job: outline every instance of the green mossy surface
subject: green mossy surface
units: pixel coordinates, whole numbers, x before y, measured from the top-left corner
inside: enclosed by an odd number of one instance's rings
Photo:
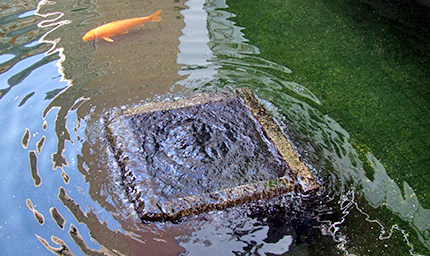
[[[228,1],[229,11],[239,15],[233,19],[238,25],[244,27],[245,37],[261,51],[261,57],[286,66],[293,71],[291,80],[305,86],[320,99],[321,105],[317,107],[324,113],[335,119],[351,136],[350,141],[364,161],[366,153],[371,152],[384,164],[388,174],[402,189],[404,180],[414,189],[422,206],[426,208],[430,208],[430,175],[428,171],[430,160],[430,53],[418,50],[411,36],[402,34],[395,26],[358,1],[348,0],[324,1],[295,0],[279,1],[264,1],[248,0],[245,5],[243,1]],[[373,176],[372,169],[365,163],[368,178]]]

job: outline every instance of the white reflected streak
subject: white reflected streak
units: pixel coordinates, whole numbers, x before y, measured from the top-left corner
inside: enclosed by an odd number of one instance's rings
[[[407,182],[403,182],[403,187],[404,195],[393,179],[389,177],[383,165],[370,152],[366,157],[375,171],[374,180],[370,181],[369,179],[363,180],[362,184],[365,195],[368,200],[374,207],[385,206],[404,220],[409,222],[419,235],[420,240],[430,249],[430,209],[426,209],[421,206],[415,193]]]
[[[295,92],[299,95],[306,98],[311,100],[319,105],[321,105],[321,101],[318,99],[316,95],[315,95],[308,89],[304,86],[295,82],[290,82],[288,81],[283,83],[285,87]]]
[[[318,227],[321,231],[323,235],[327,235],[332,237],[335,242],[338,243],[337,248],[342,251],[346,255],[355,255],[348,252],[346,245],[348,241],[346,236],[341,233],[340,227],[345,221],[351,210],[356,210],[364,216],[366,221],[368,222],[377,224],[380,228],[380,232],[379,239],[382,240],[390,239],[396,230],[400,232],[410,249],[409,250],[410,255],[414,256],[418,256],[420,254],[415,254],[413,245],[409,241],[407,232],[399,227],[397,224],[392,225],[388,232],[380,221],[370,218],[370,215],[365,212],[359,207],[357,202],[355,202],[355,190],[350,190],[339,198],[338,203],[342,212],[342,216],[339,221],[333,222],[326,220],[320,220],[320,223],[325,223]]]
[[[181,11],[181,13],[184,17],[185,26],[182,30],[183,35],[179,37],[180,43],[178,47],[180,51],[177,58],[177,64],[195,65],[204,66],[212,63],[207,60],[214,57],[208,45],[209,39],[209,32],[206,26],[207,22],[207,13],[203,8],[205,1],[203,0],[190,0],[185,3],[189,8],[185,10]]]
[[[66,57],[64,53],[64,48],[60,47],[57,47],[58,42],[60,42],[61,38],[56,38],[52,40],[47,39],[48,35],[49,35],[54,31],[60,27],[67,24],[72,22],[69,20],[60,20],[65,14],[61,12],[55,12],[44,14],[40,13],[41,8],[48,5],[53,5],[56,3],[53,1],[45,0],[41,0],[38,4],[35,12],[35,16],[36,15],[41,17],[45,19],[37,24],[39,28],[52,28],[48,32],[43,35],[39,40],[40,43],[47,43],[52,45],[50,49],[44,54],[48,55],[58,53],[60,58],[57,63],[58,71],[61,75],[61,81],[67,81],[68,86],[72,85],[72,80],[65,79],[64,68],[62,64],[65,60]]]
[[[35,14],[35,10],[31,10],[26,12],[18,16],[18,18],[23,18],[33,16]]]
[[[1,55],[0,56],[0,64],[2,64],[14,58],[16,56],[13,54],[3,54]]]
[[[342,216],[340,220],[333,223],[329,220],[322,220],[317,217],[318,221],[323,224],[315,228],[320,228],[322,234],[326,236],[331,236],[336,243],[338,243],[336,247],[340,250],[346,255],[350,255],[345,246],[347,242],[346,236],[341,233],[340,229],[340,225],[345,222],[345,218],[349,213],[349,209],[352,204],[351,199],[348,199],[348,197],[352,196],[352,201],[354,197],[354,191],[350,191],[344,195],[342,195],[339,201],[340,206],[342,211]],[[320,209],[320,211],[326,213],[331,214],[333,209]]]
[[[214,57],[212,52],[208,45],[209,39],[209,32],[206,25],[207,23],[207,14],[204,9],[205,0],[190,0],[185,3],[189,8],[185,10],[181,11],[181,13],[184,17],[185,26],[182,30],[183,35],[179,37],[180,43],[178,47],[179,51],[177,58],[177,63],[186,65],[186,67],[181,69],[177,74],[188,77],[184,80],[177,83],[179,84],[186,84],[190,82],[199,80],[204,81],[211,80],[213,76],[217,73],[217,67],[213,65],[208,60]]]

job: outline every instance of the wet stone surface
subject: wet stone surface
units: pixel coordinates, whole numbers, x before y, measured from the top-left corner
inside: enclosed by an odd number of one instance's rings
[[[129,119],[141,148],[142,157],[145,161],[145,172],[152,176],[157,183],[157,189],[156,193],[166,198],[188,195],[197,195],[248,183],[263,180],[275,179],[286,174],[287,166],[278,154],[275,147],[265,138],[262,131],[250,116],[249,110],[244,109],[238,98],[221,101],[174,110],[137,115]]]
[[[295,174],[279,151],[277,147],[267,135],[266,131],[255,117],[251,109],[239,95],[217,93],[194,96],[190,99],[167,103],[158,103],[111,113],[105,119],[106,134],[128,199],[134,206],[139,217],[144,221],[173,220],[184,216],[217,209],[222,209],[253,200],[272,197],[294,190],[297,186]]]

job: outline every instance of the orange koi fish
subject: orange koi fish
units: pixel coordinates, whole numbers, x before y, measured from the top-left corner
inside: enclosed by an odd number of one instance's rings
[[[134,18],[128,19],[115,21],[100,26],[87,32],[82,39],[85,41],[93,40],[101,38],[109,42],[114,42],[110,37],[115,35],[127,33],[129,30],[138,25],[148,22],[159,22],[163,19],[157,15],[161,13],[161,10],[159,10],[152,15],[145,17]]]

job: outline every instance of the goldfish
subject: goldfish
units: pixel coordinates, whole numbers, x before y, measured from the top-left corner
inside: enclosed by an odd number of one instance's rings
[[[93,40],[101,38],[109,42],[115,41],[109,37],[114,36],[120,34],[124,34],[134,27],[142,24],[148,22],[159,22],[163,19],[157,15],[161,13],[161,10],[158,11],[151,15],[146,17],[142,17],[120,20],[108,23],[91,30],[84,35],[82,39],[85,41]]]

